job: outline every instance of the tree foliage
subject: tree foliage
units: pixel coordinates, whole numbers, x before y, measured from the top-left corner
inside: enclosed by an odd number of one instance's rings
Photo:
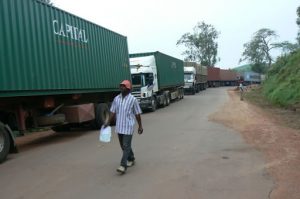
[[[263,64],[254,64],[252,65],[251,66],[251,70],[258,73],[265,74],[266,73],[268,68],[267,65]]]
[[[193,33],[186,33],[177,41],[177,45],[184,45],[187,49],[182,54],[186,56],[184,61],[194,61],[206,66],[214,66],[216,62],[220,60],[217,56],[218,48],[218,44],[216,41],[220,33],[211,25],[203,22],[198,22],[198,23],[193,29]]]
[[[281,48],[282,50],[282,55],[280,56],[285,56],[289,54],[297,51],[300,47],[300,30],[299,28],[297,39],[297,42],[295,43],[293,43],[286,41],[279,43],[274,44],[275,47],[277,48]],[[298,17],[296,21],[296,22],[300,29],[300,6],[297,9],[297,13]]]
[[[254,34],[250,42],[244,44],[244,51],[240,60],[240,62],[247,60],[250,62],[253,67],[253,71],[257,72],[261,72],[264,71],[266,66],[269,67],[271,66],[273,59],[271,55],[271,50],[275,48],[279,48],[279,47],[278,43],[274,43],[273,41],[277,36],[277,34],[272,30],[265,28],[263,28],[254,33]]]
[[[282,49],[282,55],[286,55],[291,53],[292,52],[296,51],[299,47],[299,44],[295,43],[292,43],[288,41],[284,41],[280,43],[275,43],[274,46],[276,48],[278,48]]]

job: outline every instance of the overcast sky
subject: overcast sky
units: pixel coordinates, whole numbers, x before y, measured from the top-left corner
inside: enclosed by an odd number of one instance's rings
[[[184,33],[193,32],[193,28],[198,22],[203,21],[208,24],[212,25],[221,33],[218,40],[218,55],[222,60],[215,65],[224,69],[236,67],[243,51],[243,44],[249,41],[254,32],[262,28],[268,28],[274,30],[279,36],[278,41],[286,41],[294,42],[297,35],[298,28],[296,24],[296,9],[300,4],[300,0],[122,0],[108,0],[104,1],[100,0],[52,0],[55,6],[109,29],[119,33],[127,37],[129,52],[134,53],[154,51],[159,51],[172,56],[182,59],[184,58],[182,54],[184,47],[177,47],[176,42]]]

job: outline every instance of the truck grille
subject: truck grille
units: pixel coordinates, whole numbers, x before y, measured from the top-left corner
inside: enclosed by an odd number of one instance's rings
[[[141,95],[140,91],[134,91],[130,93],[132,94],[136,99],[137,97],[137,99],[140,103]]]

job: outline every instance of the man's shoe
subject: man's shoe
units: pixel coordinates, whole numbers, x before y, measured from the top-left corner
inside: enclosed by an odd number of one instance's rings
[[[120,168],[117,168],[117,172],[120,172],[118,173],[124,174],[126,172],[126,168],[122,166],[118,167]]]
[[[134,159],[133,161],[127,161],[127,167],[132,167],[135,163]]]

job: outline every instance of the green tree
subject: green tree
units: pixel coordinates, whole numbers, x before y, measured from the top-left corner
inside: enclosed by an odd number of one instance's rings
[[[193,33],[185,33],[177,42],[177,46],[180,45],[184,45],[187,49],[182,54],[186,56],[184,61],[194,61],[206,66],[214,66],[216,62],[220,60],[217,56],[218,48],[218,44],[216,41],[220,33],[211,25],[203,22],[198,22],[198,23],[193,29]]]
[[[282,50],[282,55],[286,55],[291,53],[292,52],[296,51],[299,47],[299,44],[297,43],[293,43],[286,41],[280,43],[276,43],[275,42],[274,47],[279,48],[283,49]]]
[[[281,48],[282,50],[282,55],[280,56],[284,56],[289,54],[293,52],[296,52],[300,47],[300,30],[298,32],[297,41],[296,43],[292,43],[288,41],[286,41],[279,43],[274,44],[275,47],[277,48]],[[298,17],[296,21],[296,22],[300,29],[300,6],[297,9],[297,13]]]
[[[251,70],[258,73],[265,74],[267,72],[267,68],[269,68],[264,64],[254,64],[252,65],[251,66]]]
[[[273,59],[271,55],[271,50],[275,48],[279,48],[278,43],[274,43],[272,42],[277,36],[277,34],[272,30],[265,28],[263,28],[254,33],[254,34],[250,42],[244,44],[244,51],[240,60],[240,62],[247,60],[248,60],[253,67],[253,71],[257,72],[264,71],[265,66],[270,67],[273,61]]]

